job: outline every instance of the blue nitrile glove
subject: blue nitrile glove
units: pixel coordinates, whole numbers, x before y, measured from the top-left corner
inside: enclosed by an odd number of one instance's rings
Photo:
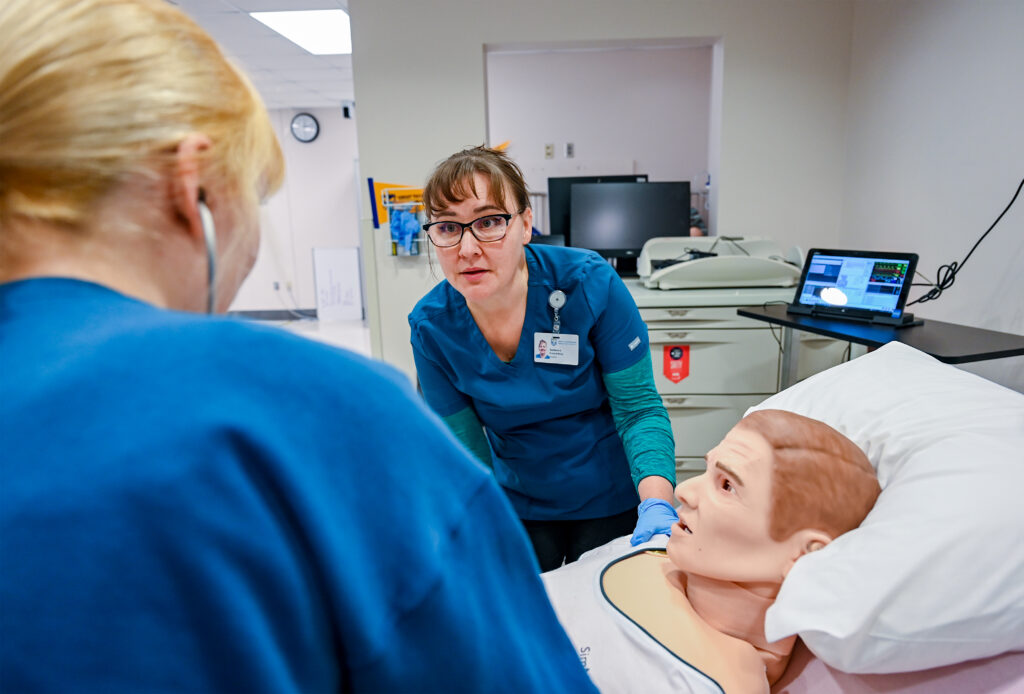
[[[660,498],[648,498],[638,506],[638,521],[630,542],[634,546],[648,541],[656,534],[670,534],[672,525],[678,521],[677,513],[670,503]]]
[[[413,240],[418,232],[421,230],[421,226],[416,215],[410,212],[407,212],[403,221],[403,245],[408,255],[414,255],[418,254],[418,247],[414,247]]]
[[[389,222],[391,234],[391,240],[395,245],[396,249],[402,246],[403,225],[404,221],[403,218],[404,212],[400,210],[392,210],[390,215]]]

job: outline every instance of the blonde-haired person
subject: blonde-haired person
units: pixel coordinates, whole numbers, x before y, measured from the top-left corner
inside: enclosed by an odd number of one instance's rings
[[[504,153],[481,146],[457,152],[437,166],[424,188],[424,203],[429,219],[425,228],[446,278],[418,302],[409,318],[418,378],[424,397],[464,444],[494,471],[530,537],[542,571],[551,570],[616,537],[630,533],[635,544],[669,531],[676,518],[671,502],[675,476],[674,444],[667,413],[654,384],[647,329],[627,288],[608,263],[592,251],[530,244],[533,217],[526,185],[519,167]]]
[[[202,314],[224,311],[253,263],[259,240],[258,201],[280,185],[284,162],[267,114],[250,84],[194,22],[164,0],[4,0],[0,5],[0,437],[0,632],[0,678],[6,691],[237,692],[440,691],[593,691],[546,599],[525,540],[499,488],[436,424],[400,374],[375,362],[275,330]]]

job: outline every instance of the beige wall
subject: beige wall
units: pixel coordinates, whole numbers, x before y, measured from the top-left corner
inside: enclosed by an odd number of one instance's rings
[[[693,192],[702,191],[709,166],[708,152],[712,46],[637,46],[630,48],[584,48],[572,44],[562,50],[487,52],[487,92],[489,141],[496,143],[510,141],[508,152],[522,168],[529,191],[547,192],[548,177],[645,173],[654,181],[691,181]],[[534,226],[550,233],[548,210],[535,210]],[[531,109],[519,109],[523,94],[530,94]],[[565,156],[565,143],[572,142],[576,151],[572,159]],[[546,158],[544,148],[549,143],[555,146],[554,158]]]
[[[920,256],[920,267],[933,282],[939,265],[961,260],[1009,202],[1024,175],[1024,103],[1024,3],[1019,0],[901,0],[897,2],[859,2],[856,6],[849,104],[849,133],[843,222],[840,237],[843,247],[916,251]],[[971,256],[955,283],[939,300],[912,307],[912,311],[927,318],[1024,335],[1024,192],[1014,206]],[[1024,393],[1024,357],[983,362],[964,367]]]
[[[316,307],[312,254],[313,248],[358,247],[360,240],[357,207],[359,184],[355,170],[357,155],[355,118],[344,119],[340,105],[338,109],[302,109],[316,116],[320,125],[320,135],[312,143],[300,143],[290,133],[290,121],[298,109],[271,110],[270,116],[283,150],[286,166],[286,176],[282,188],[261,207],[262,240],[257,262],[232,305],[232,310],[275,310]],[[280,289],[274,291],[275,281]]]
[[[721,39],[722,101],[711,106],[721,111],[719,170],[712,172],[717,200],[718,232],[724,234],[769,236],[784,244],[835,243],[838,239],[843,192],[846,98],[854,4],[843,0],[715,0],[529,0],[518,2],[490,0],[350,0],[356,99],[361,117],[358,134],[362,176],[386,181],[421,184],[435,163],[458,149],[486,140],[484,45],[544,42],[666,39],[696,37]],[[373,353],[413,374],[405,317],[416,301],[436,280],[423,260],[387,256],[386,230],[374,232],[369,221],[362,221]],[[523,94],[522,109],[531,108],[529,95]]]

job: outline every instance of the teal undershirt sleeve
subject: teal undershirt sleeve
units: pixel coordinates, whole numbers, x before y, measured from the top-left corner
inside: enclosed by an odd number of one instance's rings
[[[675,446],[669,418],[655,385],[651,358],[649,353],[637,363],[620,371],[604,374],[603,379],[609,398],[615,425],[624,447],[635,487],[643,478],[653,475],[661,476],[675,486]]]
[[[483,430],[483,426],[472,407],[467,407],[453,414],[442,417],[443,420],[459,441],[485,465],[489,468],[493,467],[490,447]]]

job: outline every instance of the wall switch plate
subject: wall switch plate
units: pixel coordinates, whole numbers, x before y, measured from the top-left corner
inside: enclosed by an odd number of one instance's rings
[[[569,142],[565,144],[565,156],[568,160],[574,157],[574,143]]]
[[[552,142],[552,144],[545,144],[544,151],[545,159],[553,159],[555,155],[555,146]]]

